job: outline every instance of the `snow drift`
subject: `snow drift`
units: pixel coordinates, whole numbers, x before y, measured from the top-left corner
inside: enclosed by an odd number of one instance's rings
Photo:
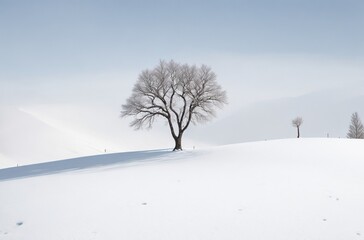
[[[0,170],[0,190],[1,194],[0,215],[0,239],[8,240],[13,239],[44,240],[53,239],[141,239],[145,240],[196,239],[232,239],[323,240],[360,239],[364,237],[364,140],[332,139],[291,139],[238,144],[199,150],[178,152],[162,151],[150,151],[102,155],[5,169]]]

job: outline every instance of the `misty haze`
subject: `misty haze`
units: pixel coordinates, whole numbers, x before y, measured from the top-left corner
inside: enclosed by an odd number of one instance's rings
[[[303,239],[336,240],[359,239],[364,238],[364,126],[364,44],[363,40],[364,2],[359,0],[277,1],[109,1],[6,1],[0,1],[0,165],[0,240],[105,239],[156,240],[185,239]]]

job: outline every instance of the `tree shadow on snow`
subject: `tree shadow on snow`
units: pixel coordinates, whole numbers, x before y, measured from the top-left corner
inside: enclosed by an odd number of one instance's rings
[[[54,174],[64,172],[82,170],[97,167],[105,167],[113,165],[124,165],[130,163],[139,163],[149,161],[170,153],[170,151],[164,150],[151,150],[149,151],[142,151],[121,153],[117,153],[83,157],[76,158],[36,164],[2,169],[0,169],[0,181],[5,181],[15,179],[32,177],[46,175]]]

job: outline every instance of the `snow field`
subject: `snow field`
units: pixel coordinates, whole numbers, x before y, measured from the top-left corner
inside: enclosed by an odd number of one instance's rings
[[[151,239],[156,240],[185,239],[278,239],[343,240],[364,238],[364,160],[363,141],[342,139],[288,139],[230,145],[199,150],[190,150],[179,152],[158,151],[134,153],[124,153],[46,163],[32,166],[0,170],[0,190],[1,194],[0,215],[0,239],[27,239],[31,240],[54,239]]]

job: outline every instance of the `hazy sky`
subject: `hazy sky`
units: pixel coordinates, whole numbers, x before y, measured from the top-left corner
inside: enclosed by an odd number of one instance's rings
[[[18,81],[22,84],[34,84],[38,81],[64,81],[69,78],[84,74],[90,75],[120,72],[130,70],[130,72],[154,66],[159,59],[191,60],[196,62],[206,56],[221,54],[239,56],[264,55],[317,55],[335,59],[362,60],[364,55],[364,0],[323,0],[207,1],[109,1],[76,1],[0,0],[0,73],[1,81]]]
[[[142,70],[154,67],[160,59],[173,59],[178,62],[211,66],[218,76],[218,82],[227,90],[230,104],[222,114],[226,116],[244,106],[266,100],[300,96],[321,91],[342,91],[360,96],[364,94],[364,0],[314,0],[188,1],[115,1],[110,0],[94,1],[0,0],[0,105],[14,105],[20,107],[37,104],[83,104],[108,106],[117,118],[121,105],[129,95],[133,85]]]

